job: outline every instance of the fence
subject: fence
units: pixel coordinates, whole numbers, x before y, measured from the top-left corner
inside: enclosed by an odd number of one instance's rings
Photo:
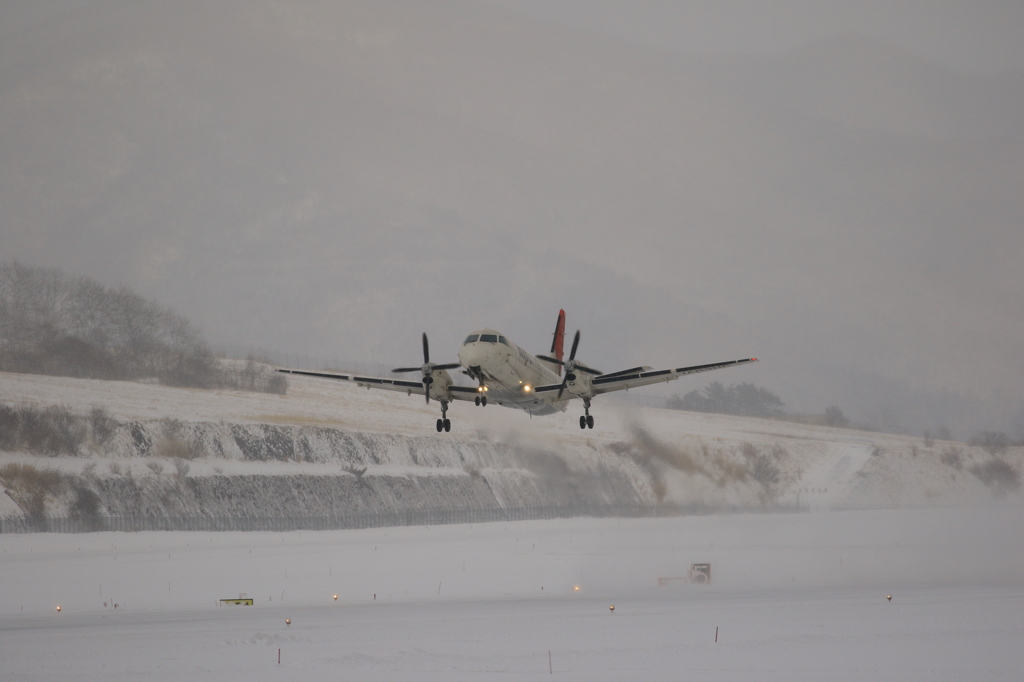
[[[277,531],[353,529],[421,525],[434,525],[534,520],[581,517],[618,518],[669,517],[687,515],[773,511],[800,511],[797,507],[750,508],[746,507],[711,507],[700,505],[677,506],[673,505],[648,506],[630,505],[580,507],[550,506],[468,509],[433,509],[347,513],[325,516],[301,515],[295,516],[107,516],[51,517],[20,517],[0,519],[0,534],[25,533],[74,533],[108,531],[132,532],[147,531]]]

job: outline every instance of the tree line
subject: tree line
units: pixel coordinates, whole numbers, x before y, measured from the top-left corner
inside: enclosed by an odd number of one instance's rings
[[[666,408],[689,411],[802,421],[841,428],[851,427],[850,421],[839,407],[834,405],[828,406],[823,415],[799,415],[787,414],[784,410],[785,403],[779,396],[765,388],[748,383],[735,384],[726,386],[716,380],[701,390],[693,390],[682,396],[674,395],[666,401]]]
[[[693,390],[682,396],[674,395],[667,399],[665,407],[677,410],[790,420],[805,423],[878,432],[878,428],[861,422],[853,423],[837,405],[829,405],[821,415],[787,414],[784,410],[784,401],[777,395],[765,388],[748,383],[743,383],[726,386],[716,380],[701,390]],[[985,449],[989,454],[996,456],[1013,447],[1024,447],[1024,437],[1016,441],[1004,432],[983,431],[967,439],[967,444]],[[940,427],[932,431],[924,430],[924,446],[931,449],[936,440],[951,441],[953,437],[948,428]]]
[[[69,275],[57,269],[33,267],[15,261],[0,264],[0,371],[119,380],[155,380],[167,385],[209,388],[227,387],[283,393],[286,386],[284,378],[250,361],[245,368],[229,368],[218,361],[197,328],[172,308],[143,298],[125,286],[109,288],[88,277]]]
[[[668,399],[667,408],[680,410],[772,418],[782,416],[784,403],[780,397],[766,389],[749,383],[744,383],[725,386],[716,380],[702,390],[693,390],[680,397],[676,395]]]

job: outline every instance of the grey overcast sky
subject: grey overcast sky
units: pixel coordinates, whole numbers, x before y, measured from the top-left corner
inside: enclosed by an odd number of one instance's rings
[[[697,3],[674,0],[477,0],[502,9],[659,48],[721,54],[779,54],[816,41],[828,40],[847,32],[883,40],[915,54],[963,71],[990,73],[1024,68],[1024,42],[1019,38],[1024,21],[1024,3],[1007,0],[863,0],[855,3],[820,0],[705,0]],[[37,0],[32,2],[0,1],[0,35],[16,32],[79,7],[114,2],[110,0]]]
[[[240,2],[183,0],[52,2],[0,2],[0,256],[85,274],[166,302],[191,318],[211,340],[345,359],[407,364],[418,359],[420,331],[428,331],[437,360],[450,361],[464,333],[484,325],[498,327],[526,348],[544,352],[558,308],[584,333],[580,356],[602,370],[644,364],[674,366],[756,355],[760,365],[653,389],[652,397],[699,388],[710,380],[754,382],[780,394],[792,410],[819,411],[835,403],[857,420],[914,432],[947,424],[961,437],[981,428],[1024,431],[1024,229],[1024,62],[1021,3],[935,2],[534,2],[509,0]]]
[[[901,47],[909,52],[963,71],[990,73],[1024,68],[1024,42],[1019,38],[1024,22],[1024,3],[1009,1],[922,0],[912,1],[871,0],[855,2],[812,0],[750,0],[683,2],[676,0],[653,0],[638,2],[621,0],[481,0],[506,9],[659,48],[722,54],[777,55],[816,41],[826,41],[845,33],[870,37]]]

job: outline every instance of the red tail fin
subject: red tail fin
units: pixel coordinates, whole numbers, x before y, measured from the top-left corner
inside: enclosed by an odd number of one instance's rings
[[[565,312],[563,308],[559,312],[551,348],[551,353],[557,360],[562,361],[564,353],[565,319]],[[558,374],[561,375],[561,365],[558,368]]]

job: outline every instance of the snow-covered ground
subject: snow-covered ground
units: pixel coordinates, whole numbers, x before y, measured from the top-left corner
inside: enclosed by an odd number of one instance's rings
[[[574,404],[568,413],[533,419],[517,410],[460,403],[452,406],[453,433],[437,434],[433,426],[439,409],[413,396],[361,389],[346,383],[290,376],[288,395],[173,388],[149,384],[0,373],[0,402],[44,407],[61,404],[83,415],[98,405],[120,420],[139,422],[155,434],[165,418],[187,423],[210,442],[220,438],[216,452],[190,462],[189,476],[235,475],[286,476],[344,475],[344,466],[367,467],[366,478],[483,475],[500,504],[539,504],[520,492],[532,486],[552,485],[552,475],[580,482],[588,476],[610,501],[660,500],[684,504],[757,506],[762,503],[800,504],[811,508],[953,506],[1022,503],[1020,490],[999,498],[969,470],[992,459],[984,450],[946,442],[927,444],[920,438],[837,429],[788,422],[637,407],[605,396],[594,402],[597,429],[580,431]],[[100,477],[131,473],[136,478],[173,475],[175,462],[152,456],[133,456],[124,448],[93,448],[86,456],[41,458],[27,453],[0,453],[0,464],[21,461],[77,474],[88,471]],[[309,457],[254,461],[235,447],[231,434],[242,429],[251,435],[271,427],[288,440],[318,441]],[[751,475],[761,454],[776,470],[769,480],[757,481]],[[1024,448],[1012,449],[1001,456],[1019,471],[1024,467]],[[8,504],[0,510],[6,517],[20,512]],[[335,445],[342,439],[356,444],[344,450]],[[960,465],[949,465],[951,451]]]
[[[1019,536],[1024,516],[1017,506],[969,510],[894,510],[710,516],[631,520],[585,519],[349,531],[273,533],[119,533],[0,535],[0,678],[15,680],[341,680],[575,679],[714,680],[1020,680],[1024,672],[1024,545]],[[693,562],[712,562],[711,586],[674,582],[659,587],[658,578],[683,576]],[[218,600],[243,594],[254,599],[254,606],[218,606]]]
[[[497,407],[455,406],[453,434],[435,434],[435,411],[414,397],[366,391],[346,384],[295,378],[287,396],[167,388],[156,385],[0,374],[0,400],[8,404],[63,405],[82,415],[99,405],[119,420],[141,423],[155,435],[165,417],[191,424],[192,434],[291,429],[295,444],[313,432],[321,445],[301,457],[256,461],[232,446],[190,461],[189,477],[353,477],[340,464],[367,466],[366,479],[470,477],[487,482],[499,507],[512,481],[603,479],[629,482],[628,492],[676,502],[799,503],[812,513],[718,515],[637,519],[586,519],[290,533],[193,533],[171,532],[0,535],[0,680],[356,679],[395,680],[509,679],[780,680],[1016,680],[1024,678],[1024,550],[1020,490],[987,488],[969,469],[992,458],[976,447],[782,422],[634,407],[608,400],[595,403],[598,429],[580,432],[574,413],[535,419]],[[88,446],[78,457],[42,457],[22,452],[0,453],[0,462],[58,469],[101,490],[185,489],[157,454]],[[680,578],[698,561],[713,564],[710,587],[659,578]],[[12,496],[0,495],[2,515],[24,514]],[[254,606],[220,606],[220,598],[253,597]],[[1023,454],[1016,448],[1001,456],[1019,471]]]

